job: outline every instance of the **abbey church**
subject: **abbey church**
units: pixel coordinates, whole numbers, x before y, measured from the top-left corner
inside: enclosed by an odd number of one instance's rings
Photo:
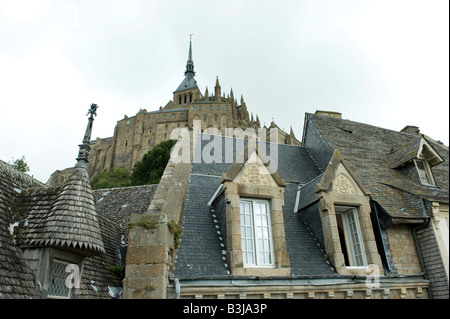
[[[248,128],[259,129],[261,125],[258,116],[250,115],[242,95],[239,103],[232,90],[226,95],[222,92],[218,77],[217,77],[213,92],[209,92],[207,86],[203,95],[195,79],[194,63],[192,53],[192,43],[190,39],[188,57],[185,72],[185,77],[173,93],[173,98],[164,106],[155,111],[139,110],[135,116],[126,116],[117,122],[113,137],[101,138],[91,141],[91,149],[88,167],[91,177],[105,170],[122,166],[129,170],[150,150],[159,143],[168,140],[173,129],[187,127],[191,129],[195,120],[201,120],[201,129],[214,128],[219,129],[223,135],[225,128],[240,128],[244,130]],[[300,142],[296,139],[292,130],[288,134],[282,130],[272,121],[269,127],[277,127],[278,143],[293,145],[300,145]],[[67,169],[63,171],[56,171],[49,180],[50,184],[59,184],[65,181],[71,170]]]

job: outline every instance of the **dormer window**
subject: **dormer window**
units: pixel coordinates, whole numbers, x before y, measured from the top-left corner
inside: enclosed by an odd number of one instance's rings
[[[222,220],[226,237],[226,259],[232,275],[257,276],[285,276],[290,275],[290,261],[286,247],[286,243],[283,212],[285,183],[278,174],[271,173],[272,167],[264,164],[258,149],[248,155],[248,146],[242,151],[241,157],[248,156],[244,163],[234,163],[227,172],[222,175],[221,181],[222,185],[210,201],[219,214],[218,219]]]
[[[336,217],[340,240],[341,248],[344,255],[345,263],[346,266],[355,267],[367,266],[366,257],[359,222],[356,208],[341,206],[335,206]]]
[[[388,155],[389,167],[392,168],[398,168],[408,164],[409,163],[414,162],[418,175],[420,181],[422,185],[431,186],[436,186],[432,173],[431,168],[443,162],[444,160],[424,137],[420,136],[411,140],[397,149],[391,151]]]
[[[241,239],[243,261],[244,267],[274,267],[273,248],[271,232],[271,228],[269,202],[268,200],[259,200],[241,199],[240,204]]]
[[[429,165],[427,161],[426,160],[416,159],[415,162],[417,170],[420,180],[423,185],[428,185],[433,186],[435,185],[431,170]]]

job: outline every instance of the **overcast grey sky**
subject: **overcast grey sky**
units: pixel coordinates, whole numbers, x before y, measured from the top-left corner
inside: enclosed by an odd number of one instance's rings
[[[314,112],[318,109],[342,112],[344,118],[400,131],[405,125],[417,125],[424,133],[449,145],[449,0],[359,0],[233,1],[152,1],[0,0],[0,159],[7,161],[25,156],[31,169],[30,174],[45,183],[53,171],[74,165],[87,122],[86,114],[91,102],[99,105],[91,138],[112,136],[116,122],[126,115],[133,116],[141,109],[156,110],[172,99],[172,93],[183,80],[189,42],[189,33],[193,33],[192,44],[197,83],[203,93],[207,85],[211,93],[217,75],[224,92],[229,93],[231,87],[236,97],[244,96],[249,112],[259,115],[262,124],[270,124],[273,116],[278,125],[286,130],[292,126],[297,137],[301,138],[305,112]]]

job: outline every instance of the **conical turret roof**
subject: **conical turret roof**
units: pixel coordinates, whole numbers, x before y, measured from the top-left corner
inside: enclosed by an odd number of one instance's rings
[[[65,184],[58,187],[44,187],[32,188],[25,190],[17,196],[17,201],[16,205],[18,212],[22,218],[21,230],[17,237],[20,245],[44,247],[57,247],[77,252],[82,255],[96,255],[105,251],[96,212],[94,199],[86,166],[89,149],[88,141],[90,140],[93,119],[97,106],[93,103],[88,114],[91,114],[83,141],[81,145],[76,165]]]

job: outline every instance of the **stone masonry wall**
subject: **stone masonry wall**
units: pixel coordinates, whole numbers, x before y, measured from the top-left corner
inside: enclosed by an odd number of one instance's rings
[[[388,235],[389,243],[391,250],[393,259],[397,272],[401,275],[414,274],[423,272],[419,256],[414,240],[412,232],[410,226],[402,225],[397,226],[392,226],[386,230]]]
[[[180,163],[175,165],[172,161],[169,161],[146,214],[132,215],[130,219],[128,245],[123,293],[124,299],[160,299],[167,298],[167,288],[169,284],[169,278],[174,268],[174,259],[177,247],[175,238],[180,229],[176,226],[182,224],[182,215],[187,189],[190,167],[191,163]]]

